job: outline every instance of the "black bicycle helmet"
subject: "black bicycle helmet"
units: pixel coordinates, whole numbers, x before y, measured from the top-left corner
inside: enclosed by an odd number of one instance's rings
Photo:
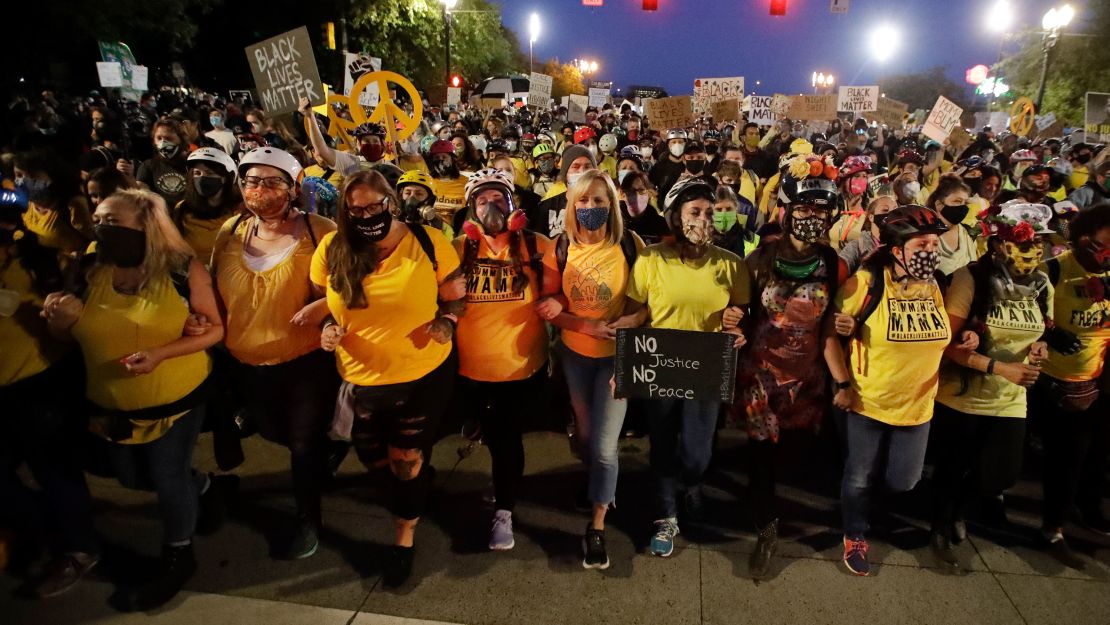
[[[914,237],[932,234],[941,235],[947,232],[948,228],[934,210],[920,205],[911,204],[898,207],[876,220],[880,229],[880,240],[883,245],[901,246]]]

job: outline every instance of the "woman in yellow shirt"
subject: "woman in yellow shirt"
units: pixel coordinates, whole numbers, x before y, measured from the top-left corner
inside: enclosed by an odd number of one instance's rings
[[[490,550],[508,550],[513,547],[512,516],[524,468],[523,427],[545,387],[548,338],[545,325],[534,309],[542,276],[542,257],[551,242],[545,237],[522,229],[526,220],[514,200],[512,175],[495,169],[483,169],[475,173],[467,183],[465,235],[455,240],[467,286],[466,315],[459,321],[457,336],[461,392],[467,416],[477,417],[481,425],[483,440],[490,451],[495,499],[495,510],[489,545]]]
[[[935,278],[939,260],[939,236],[949,229],[935,212],[920,205],[906,205],[889,212],[880,222],[880,248],[873,252],[862,268],[837,291],[832,314],[825,319],[827,329],[854,336],[849,346],[850,369],[838,340],[825,342],[825,357],[837,390],[833,404],[846,411],[847,455],[841,489],[841,501],[844,524],[844,563],[854,575],[869,575],[867,532],[870,497],[876,466],[886,466],[882,479],[892,492],[910,491],[921,476],[937,384],[940,360],[952,334],[940,288]],[[969,332],[963,347],[974,341],[974,333]]]
[[[311,556],[317,550],[321,511],[321,488],[326,473],[327,437],[339,384],[333,356],[320,349],[318,328],[328,313],[325,299],[313,296],[309,275],[312,258],[320,238],[336,229],[334,223],[323,217],[304,213],[296,207],[303,171],[294,156],[276,148],[259,148],[244,155],[238,166],[244,202],[251,216],[228,219],[216,238],[210,264],[226,321],[225,345],[234,359],[234,375],[229,377],[258,430],[265,438],[289,448],[297,524],[275,551],[279,559],[299,559]]]
[[[184,199],[177,204],[173,212],[173,219],[185,240],[204,263],[209,264],[217,234],[228,219],[241,210],[241,198],[238,186],[235,160],[218,148],[200,148],[189,155],[186,161],[187,185],[184,192]]]
[[[14,176],[17,188],[21,188],[27,193],[28,205],[23,215],[23,222],[28,231],[36,234],[41,245],[58,250],[63,254],[71,256],[84,251],[92,237],[92,225],[88,205],[80,190],[78,174],[49,152],[30,152],[16,155],[14,162]]]
[[[675,240],[646,247],[637,261],[628,284],[626,313],[637,313],[630,326],[647,321],[652,328],[706,332],[722,331],[722,315],[727,307],[748,305],[749,293],[748,275],[739,256],[712,244],[715,188],[698,178],[679,181],[668,191],[664,204],[664,211]],[[673,551],[674,537],[679,533],[676,498],[680,480],[684,487],[687,512],[693,519],[701,515],[701,481],[710,461],[720,402],[685,399],[654,400],[647,405],[651,447],[650,461],[658,500],[654,534],[650,548],[653,554],[667,558]],[[728,332],[738,335],[737,346],[742,345],[744,335],[735,328]]]
[[[197,522],[199,497],[208,489],[209,478],[191,469],[192,454],[204,417],[204,395],[212,364],[205,350],[222,339],[223,330],[209,274],[174,228],[163,199],[148,191],[122,190],[100,204],[94,214],[97,249],[90,267],[82,276],[87,283],[68,293],[51,293],[44,302],[44,314],[53,333],[76,340],[85,358],[86,394],[93,432],[105,439],[109,459],[121,484],[131,488],[150,488],[157,492],[164,530],[161,566],[153,576],[122,600],[125,609],[146,611],[170,601],[197,569],[191,542]],[[202,331],[182,336],[190,310],[208,318],[211,324]]]
[[[587,171],[567,190],[566,231],[556,238],[544,258],[544,285],[547,296],[536,306],[540,315],[562,330],[559,358],[565,372],[574,416],[580,457],[585,458],[588,468],[587,498],[592,504],[593,516],[585,531],[583,567],[603,569],[609,566],[604,537],[606,513],[615,500],[619,469],[618,446],[628,401],[614,398],[609,385],[614,373],[615,336],[618,328],[633,327],[633,317],[622,317],[628,280],[632,270],[627,257],[643,248],[643,244],[633,232],[625,230],[616,189],[611,179],[603,171],[592,169]]]
[[[323,349],[334,352],[342,381],[337,412],[354,413],[351,435],[361,460],[369,467],[389,463],[392,489],[391,508],[395,518],[395,541],[385,565],[384,581],[393,587],[402,584],[412,573],[414,531],[426,504],[429,476],[425,464],[430,455],[437,425],[450,397],[457,366],[451,341],[465,295],[464,283],[459,277],[459,258],[448,240],[435,228],[402,223],[397,195],[377,171],[359,171],[345,178],[339,200],[337,231],[324,236],[313,258],[311,272],[314,297],[325,296],[332,317],[326,321],[320,338]]]

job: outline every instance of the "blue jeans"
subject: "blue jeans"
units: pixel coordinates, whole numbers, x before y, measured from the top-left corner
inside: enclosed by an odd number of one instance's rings
[[[679,479],[687,488],[699,485],[710,461],[720,403],[716,401],[674,400],[654,400],[647,402],[650,445],[650,464],[655,480],[658,518],[677,517],[676,497]]]
[[[192,540],[198,515],[200,490],[209,478],[192,469],[192,456],[204,419],[204,403],[177,420],[161,438],[142,444],[128,444],[108,443],[108,453],[111,464],[120,483],[127,488],[156,491],[163,524],[164,544],[178,544]]]
[[[610,386],[610,381],[614,373],[614,357],[594,358],[583,356],[560,344],[559,351],[568,385],[570,399],[575,416],[577,436],[584,446],[583,452],[589,467],[588,490],[587,494],[590,501],[598,505],[609,505],[614,503],[619,470],[618,456],[620,435],[627,408],[627,400],[614,398]]]
[[[893,426],[851,411],[846,413],[847,454],[841,492],[844,534],[851,537],[865,536],[869,528],[868,520],[871,490],[875,475],[880,466],[885,466],[884,480],[888,489],[894,492],[905,492],[913,489],[921,477],[931,422],[913,426]]]

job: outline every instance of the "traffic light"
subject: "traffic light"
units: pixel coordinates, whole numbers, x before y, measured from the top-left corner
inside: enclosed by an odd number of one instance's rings
[[[461,78],[457,75],[452,75],[450,81],[450,87],[459,87],[463,84]]]
[[[786,14],[786,10],[787,0],[770,0],[770,15],[775,16],[783,16]]]
[[[658,8],[658,0],[643,0],[642,7],[643,11],[656,11]]]

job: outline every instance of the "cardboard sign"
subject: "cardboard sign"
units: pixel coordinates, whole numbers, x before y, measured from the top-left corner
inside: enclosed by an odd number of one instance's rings
[[[775,94],[773,95],[770,107],[773,115],[776,119],[785,117],[791,108],[792,100],[792,96],[781,94]]]
[[[253,103],[253,93],[249,90],[229,90],[229,99],[233,102],[240,99],[246,102]]]
[[[1009,114],[1004,111],[994,111],[990,113],[988,125],[991,127],[993,132],[998,133],[1009,127]]]
[[[793,97],[791,101],[791,106],[786,116],[792,120],[831,120],[836,119],[837,107],[837,95],[802,95]]]
[[[148,83],[149,71],[146,66],[138,65],[134,65],[132,69],[131,85],[135,90],[142,91],[148,91]]]
[[[1110,93],[1092,92],[1086,92],[1085,125],[1086,143],[1100,143],[1104,144],[1110,142]]]
[[[652,99],[645,103],[645,113],[652,127],[661,131],[671,128],[684,128],[693,124],[693,116],[692,95]]]
[[[479,99],[478,105],[481,110],[493,110],[502,107],[504,101],[500,98],[487,98],[483,97]]]
[[[382,59],[362,54],[346,53],[345,55],[344,70],[344,96],[349,96],[354,85],[363,75],[382,70]],[[372,84],[359,95],[359,102],[362,106],[371,107],[377,107],[380,97],[377,84]]]
[[[731,98],[713,103],[711,110],[711,114],[714,120],[718,122],[725,121],[736,121],[740,119],[740,100],[736,98]]]
[[[850,0],[830,0],[830,13],[835,14],[846,14],[849,10],[850,4]]]
[[[447,87],[446,104],[449,106],[456,106],[460,103],[461,97],[461,88],[457,87]]]
[[[532,72],[530,76],[529,91],[527,99],[527,105],[537,107],[546,108],[551,98],[551,94],[553,82],[553,77],[540,73]]]
[[[723,333],[638,328],[617,330],[615,368],[616,398],[634,397],[659,400],[674,399],[732,402],[738,351],[733,346],[735,336]]]
[[[837,110],[843,112],[861,113],[866,112],[873,112],[878,110],[879,86],[840,86],[838,95]]]
[[[938,96],[937,101],[925,122],[922,133],[926,136],[941,143],[948,138],[954,128],[958,125],[963,112],[963,109],[943,96]]]
[[[754,95],[750,97],[750,106],[748,114],[748,121],[763,126],[769,126],[774,124],[775,118],[772,105],[773,96],[760,96]]]
[[[866,118],[873,120],[885,125],[890,129],[899,129],[903,128],[905,115],[908,111],[908,105],[902,102],[882,96],[880,96],[877,103],[877,109],[874,113],[865,115]]]
[[[1037,116],[1035,119],[1035,124],[1038,130],[1041,131],[1053,125],[1056,121],[1056,116],[1054,112],[1050,112],[1042,116]]]
[[[695,80],[693,93],[695,97],[708,107],[715,102],[732,98],[744,98],[744,77],[728,77],[726,78],[699,78]]]
[[[588,96],[575,94],[568,95],[568,120],[577,123],[586,123],[585,112],[589,105],[589,100]]]
[[[296,111],[300,97],[307,97],[314,106],[323,104],[326,99],[312,49],[307,28],[303,26],[247,47],[245,51],[249,62],[263,109],[270,115],[279,115]]]
[[[948,140],[949,140],[949,144],[954,150],[958,154],[971,144],[974,138],[963,128],[958,126],[951,131]]]
[[[1066,128],[1062,120],[1058,120],[1050,126],[1042,130],[1039,130],[1036,134],[1036,138],[1045,139],[1054,137],[1059,138],[1063,137]],[[1092,136],[1089,133],[1088,136]]]
[[[98,62],[96,63],[100,86],[108,88],[115,87],[123,87],[123,80],[121,64],[117,62]]]
[[[602,88],[590,87],[588,90],[588,106],[597,108],[599,109],[608,103],[610,93],[608,88]]]

